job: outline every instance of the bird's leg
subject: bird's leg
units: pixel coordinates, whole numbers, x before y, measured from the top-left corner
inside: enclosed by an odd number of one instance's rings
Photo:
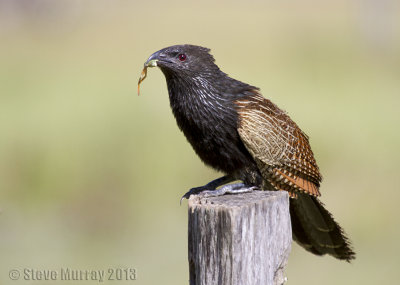
[[[231,193],[232,194],[250,192],[258,187],[250,186],[243,183],[227,184],[228,183],[236,180],[236,179],[228,175],[214,180],[203,186],[193,188],[183,195],[180,201],[181,202],[184,198],[188,199],[192,195],[200,194],[204,197],[221,196],[227,193]],[[223,186],[217,190],[216,188],[220,186]]]
[[[203,197],[212,197],[221,196],[228,193],[231,194],[235,194],[251,192],[259,187],[246,185],[245,183],[236,183],[234,184],[229,184],[225,185],[218,189],[209,191],[211,190],[201,192],[199,195]]]
[[[181,203],[182,201],[182,200],[186,198],[187,199],[192,195],[198,194],[204,191],[211,191],[216,190],[216,188],[220,186],[233,181],[236,180],[236,179],[228,175],[221,177],[210,182],[203,186],[191,188],[188,192],[183,195],[180,201]]]

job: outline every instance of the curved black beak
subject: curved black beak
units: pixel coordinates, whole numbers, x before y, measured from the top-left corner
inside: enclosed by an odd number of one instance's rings
[[[162,51],[158,51],[158,52],[153,53],[148,59],[145,63],[144,66],[147,67],[157,67],[157,61],[159,60],[160,52]]]

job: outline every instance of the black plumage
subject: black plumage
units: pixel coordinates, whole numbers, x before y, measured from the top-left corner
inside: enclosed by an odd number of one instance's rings
[[[310,147],[308,138],[290,118],[287,114],[261,95],[258,88],[231,78],[219,69],[207,48],[190,45],[178,45],[163,49],[151,55],[145,64],[145,68],[159,66],[166,78],[171,107],[179,127],[204,163],[219,171],[223,172],[226,176],[203,187],[194,188],[189,194],[211,189],[233,180],[241,180],[246,185],[266,190],[287,190],[291,196],[290,209],[294,239],[307,250],[318,255],[329,254],[339,259],[350,260],[356,256],[342,230],[318,199],[320,182],[322,178]]]

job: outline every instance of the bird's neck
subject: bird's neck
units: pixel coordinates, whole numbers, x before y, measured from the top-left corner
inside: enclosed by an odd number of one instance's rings
[[[186,108],[192,106],[201,109],[215,108],[219,109],[222,107],[230,108],[236,100],[243,99],[252,95],[258,88],[236,80],[228,76],[219,69],[217,72],[200,74],[190,74],[190,76],[180,76],[173,74],[165,74],[172,108],[176,105],[178,106],[183,104]]]
[[[236,132],[238,118],[236,100],[243,99],[248,96],[251,96],[257,88],[235,80],[223,74],[219,74],[216,76],[198,76],[184,77],[166,76],[171,107],[180,129],[184,132],[187,137],[195,134],[205,136],[211,131],[223,122],[226,127],[226,132]]]
[[[203,77],[182,78],[178,77],[167,78],[167,82],[171,108],[178,122],[187,122],[196,121],[196,124],[203,121],[205,116],[216,116],[220,109],[227,109],[231,105],[229,101],[225,99],[218,88],[207,79]]]

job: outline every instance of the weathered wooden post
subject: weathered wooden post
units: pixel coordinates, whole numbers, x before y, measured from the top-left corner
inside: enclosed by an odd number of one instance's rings
[[[192,195],[189,201],[189,259],[190,285],[270,285],[283,284],[285,280],[284,271],[291,248],[292,239],[288,195],[283,191],[254,191],[250,193],[201,198]]]

